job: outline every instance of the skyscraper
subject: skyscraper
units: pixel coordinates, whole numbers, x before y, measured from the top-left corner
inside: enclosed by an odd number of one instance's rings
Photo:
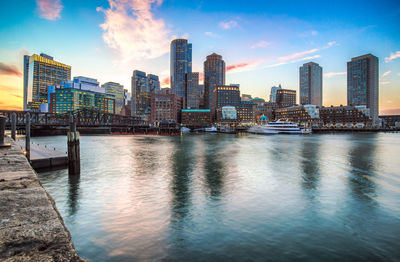
[[[296,90],[283,89],[279,89],[278,91],[277,89],[276,102],[279,108],[290,107],[296,105]]]
[[[105,89],[105,93],[109,95],[113,95],[115,98],[115,112],[116,114],[120,114],[123,106],[125,105],[125,91],[123,85],[113,82],[108,82],[104,84],[101,86]]]
[[[185,96],[186,78],[186,74],[192,72],[192,44],[185,39],[176,39],[171,42],[170,63],[170,75],[171,79],[170,80],[172,91],[173,93],[178,95],[184,98]]]
[[[225,85],[225,63],[223,59],[222,61],[222,56],[214,53],[206,57],[204,64],[204,107],[209,109],[213,109],[213,92],[214,88],[218,85]]]
[[[275,86],[271,87],[270,94],[270,98],[269,102],[276,102],[276,100],[277,90],[278,90],[282,89],[280,83],[279,86]]]
[[[186,74],[186,87],[185,94],[186,92],[185,103],[185,108],[192,109],[199,109],[200,99],[199,75],[199,73],[198,72],[191,72]]]
[[[48,103],[48,87],[54,85],[58,85],[62,82],[70,81],[71,77],[71,66],[63,64],[52,59],[54,58],[43,53],[39,55],[35,54],[31,56],[24,56],[24,109],[39,110],[41,105]]]
[[[138,70],[134,70],[132,78],[131,87],[132,101],[131,116],[138,116],[145,117],[146,112],[150,113],[150,102],[151,97],[147,79],[146,73]]]
[[[156,75],[151,74],[147,74],[147,76],[149,88],[150,93],[155,93],[157,94],[161,92],[159,77]]]
[[[299,71],[300,87],[300,104],[304,105],[311,104],[322,107],[322,67],[317,64],[318,63],[310,62],[304,64],[300,67]]]
[[[372,119],[374,125],[378,125],[379,101],[379,64],[378,57],[374,56],[371,54],[368,54],[353,58],[347,63],[347,104],[355,106],[365,105],[369,108]]]

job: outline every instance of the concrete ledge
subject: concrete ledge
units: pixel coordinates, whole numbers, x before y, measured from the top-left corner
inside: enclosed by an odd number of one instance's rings
[[[41,185],[35,172],[29,164],[19,147],[15,142],[6,137],[6,142],[11,144],[11,148],[0,148],[0,261],[84,261],[77,254],[74,248],[69,232],[65,226],[62,218],[56,208],[54,201]]]

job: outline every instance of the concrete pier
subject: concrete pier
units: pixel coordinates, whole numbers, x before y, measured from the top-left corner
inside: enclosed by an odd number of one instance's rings
[[[65,226],[62,218],[56,208],[54,201],[41,185],[35,172],[29,164],[20,147],[13,141],[6,136],[6,142],[11,144],[11,148],[0,148],[0,261],[84,261],[77,254],[74,248],[69,231]]]

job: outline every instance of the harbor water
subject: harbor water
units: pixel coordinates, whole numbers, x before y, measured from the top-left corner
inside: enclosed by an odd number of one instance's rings
[[[314,261],[400,261],[400,133],[341,133],[335,134],[295,135],[207,134],[172,136],[81,136],[81,177],[69,177],[66,169],[39,172],[40,181],[53,198],[71,234],[76,250],[81,257],[93,261]],[[67,142],[65,136],[32,138],[32,142],[49,145],[65,153]]]

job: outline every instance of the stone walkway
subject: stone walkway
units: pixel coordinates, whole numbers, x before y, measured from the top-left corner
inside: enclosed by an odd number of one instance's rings
[[[11,148],[0,148],[0,261],[84,261],[77,254],[72,243],[69,231],[65,226],[62,218],[56,208],[54,201],[41,185],[35,172],[31,167],[17,144],[6,136],[5,142],[12,144]]]

